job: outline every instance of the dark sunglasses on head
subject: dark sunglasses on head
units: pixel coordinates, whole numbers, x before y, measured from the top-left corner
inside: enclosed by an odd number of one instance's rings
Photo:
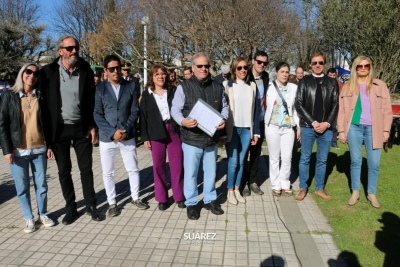
[[[357,65],[356,68],[357,71],[361,69],[370,70],[370,64],[363,64],[365,65],[359,64],[361,65]]]
[[[235,69],[237,69],[237,71],[241,71],[242,69],[247,70],[248,70],[248,66],[247,65],[245,66],[239,66]]]
[[[310,63],[312,64],[310,65],[314,66],[318,64],[323,66],[324,64],[325,66],[325,62],[323,61],[315,61]]]
[[[30,69],[26,69],[24,72],[28,75],[34,74],[33,75],[34,77],[38,77],[39,75],[39,71],[34,71]]]
[[[260,65],[267,66],[269,62],[267,60],[266,62],[259,60],[255,60],[259,66]]]
[[[117,72],[121,71],[121,66],[115,66],[117,67],[112,67],[106,68],[108,71],[112,73],[116,71],[114,70],[117,70]]]
[[[64,49],[68,51],[69,52],[71,52],[75,49],[77,52],[79,50],[79,46],[68,46],[64,47],[61,47]]]
[[[202,69],[203,67],[207,69],[211,68],[210,67],[210,65],[195,65],[198,69]]]

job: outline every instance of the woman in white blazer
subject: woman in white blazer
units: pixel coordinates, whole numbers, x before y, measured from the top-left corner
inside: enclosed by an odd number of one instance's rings
[[[291,185],[289,180],[291,167],[292,151],[294,143],[295,133],[297,139],[300,140],[300,127],[297,127],[297,133],[294,132],[293,127],[297,126],[299,121],[294,105],[297,88],[297,85],[288,82],[290,67],[286,62],[281,62],[276,65],[276,80],[269,83],[269,87],[266,95],[267,109],[265,115],[265,133],[269,154],[269,175],[272,187],[272,192],[274,196],[280,196],[281,194],[292,195]]]

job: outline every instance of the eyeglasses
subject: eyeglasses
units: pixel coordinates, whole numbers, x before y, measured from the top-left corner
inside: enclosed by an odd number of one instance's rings
[[[195,65],[198,69],[202,69],[203,67],[207,69],[211,68],[210,67],[210,65]]]
[[[356,68],[357,71],[362,69],[369,70],[370,70],[370,64],[362,64],[364,65],[361,64],[359,65],[357,65]]]
[[[68,51],[69,52],[71,52],[75,49],[77,52],[79,50],[79,46],[68,46],[64,47],[61,47],[64,49]]]
[[[259,66],[260,65],[266,66],[270,63],[267,61],[266,62],[259,60],[255,60]]]
[[[243,69],[247,71],[248,70],[248,66],[246,65],[244,66],[239,66],[235,69],[238,71],[241,71]]]
[[[106,68],[108,71],[112,73],[115,72],[116,69],[118,73],[119,72],[121,71],[121,66],[115,66],[117,67],[112,67]]]
[[[166,77],[167,75],[167,74],[162,72],[162,73],[161,73],[158,72],[153,75],[156,77],[160,77],[158,76]]]
[[[315,61],[310,63],[312,64],[310,65],[314,66],[318,64],[319,65],[320,65],[324,66],[325,64],[325,62],[323,61]]]
[[[24,73],[25,72],[28,76],[29,75],[33,74],[34,77],[38,77],[39,75],[39,71],[34,71],[30,69],[25,69]]]

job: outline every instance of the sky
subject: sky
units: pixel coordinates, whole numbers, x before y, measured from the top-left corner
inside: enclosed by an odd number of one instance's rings
[[[58,38],[58,34],[56,34],[49,29],[51,24],[51,18],[54,12],[54,5],[57,0],[35,0],[37,3],[41,6],[39,19],[38,23],[41,24],[45,24],[46,28],[44,34],[45,36],[49,35],[54,38],[56,39]]]

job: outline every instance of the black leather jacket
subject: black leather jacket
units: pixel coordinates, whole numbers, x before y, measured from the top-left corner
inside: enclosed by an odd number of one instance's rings
[[[14,149],[20,147],[21,143],[21,105],[20,98],[19,94],[12,91],[8,91],[1,96],[0,110],[0,141],[4,155],[12,153]],[[39,90],[36,92],[39,103],[39,107],[42,106],[42,101]],[[39,122],[42,126],[42,120],[41,113],[39,108]]]
[[[315,95],[317,87],[317,83],[315,77],[312,75],[308,75],[299,81],[296,97],[295,104],[296,110],[300,120],[300,127],[312,127],[312,123],[314,122],[313,113],[314,107]],[[338,84],[336,80],[327,76],[324,76],[321,82],[322,93],[323,99],[323,122],[327,122],[332,125],[333,125],[336,120],[338,111],[338,105],[339,93]]]

